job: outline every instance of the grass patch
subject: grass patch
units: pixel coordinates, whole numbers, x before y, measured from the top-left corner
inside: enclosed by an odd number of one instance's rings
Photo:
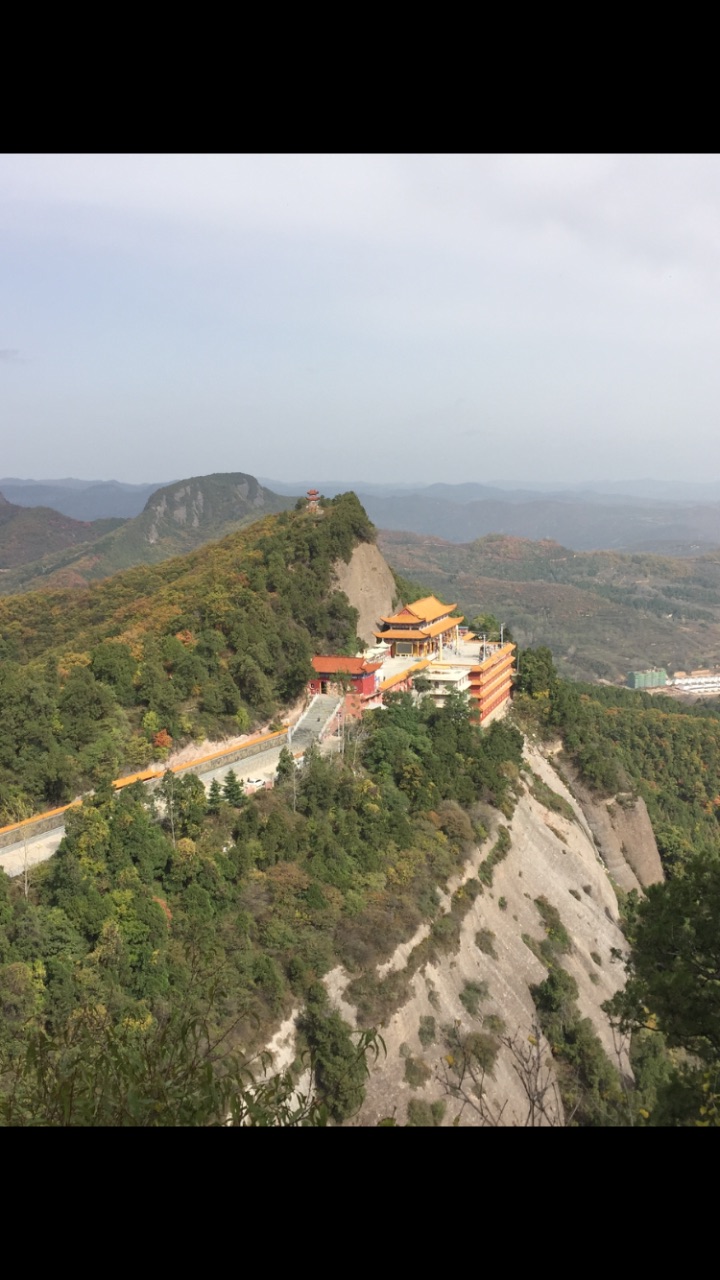
[[[580,892],[574,889],[570,889],[569,892],[577,901],[581,901],[581,897]]]
[[[602,967],[602,959],[599,953],[593,950],[590,954],[591,958],[597,966]]]
[[[495,1036],[484,1031],[463,1034],[456,1025],[443,1027],[444,1042],[448,1052],[446,1059],[453,1073],[459,1077],[463,1077],[469,1072],[471,1076],[478,1071],[492,1074],[496,1063],[500,1047],[499,1042]]]
[[[558,910],[546,898],[541,896],[534,901],[545,926],[546,936],[540,941],[527,934],[522,934],[522,940],[543,964],[551,969],[556,963],[559,955],[568,953],[572,948],[572,942],[568,933],[563,925]]]
[[[500,1036],[504,1034],[506,1029],[506,1024],[500,1015],[492,1013],[484,1015],[482,1023],[483,1029],[487,1032],[496,1036]]]
[[[366,1026],[384,1026],[393,1012],[410,997],[410,976],[405,970],[389,973],[386,978],[379,980],[371,973],[366,973],[355,979],[349,984],[347,990],[350,1001],[356,1005],[359,1024]]]

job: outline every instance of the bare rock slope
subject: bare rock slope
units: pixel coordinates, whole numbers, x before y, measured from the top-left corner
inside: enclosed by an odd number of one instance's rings
[[[530,987],[546,978],[547,970],[522,937],[541,940],[547,935],[535,899],[544,898],[555,908],[572,941],[571,951],[562,957],[563,966],[578,982],[580,1014],[589,1018],[611,1060],[629,1075],[629,1063],[601,1006],[624,982],[623,966],[616,956],[628,950],[620,926],[616,895],[606,869],[600,859],[581,808],[542,755],[531,746],[525,750],[531,769],[572,809],[573,817],[550,810],[525,789],[509,825],[511,844],[506,858],[495,867],[492,888],[486,887],[463,918],[458,949],[417,971],[411,981],[411,995],[380,1030],[388,1052],[372,1068],[363,1109],[350,1124],[371,1126],[390,1114],[404,1125],[410,1100],[445,1103],[444,1125],[459,1115],[462,1126],[485,1123],[477,1110],[450,1095],[448,1085],[453,1078],[442,1028],[456,1028],[462,1034],[481,1031],[488,1016],[500,1018],[522,1052],[536,1029]],[[528,1104],[511,1047],[503,1045],[492,1073],[485,1077],[483,1102],[487,1113],[504,1125],[524,1125],[528,1121]],[[337,968],[325,981],[330,995],[347,1021],[353,1019],[346,989],[349,977]],[[475,874],[493,844],[492,834],[448,891]],[[410,944],[403,944],[382,971],[404,967],[411,949],[428,930],[424,925]],[[466,1006],[468,984],[487,984],[488,993],[474,1016]],[[564,1123],[559,1093],[549,1088],[546,1123]],[[413,1063],[425,1081],[414,1087],[408,1082],[406,1067],[409,1058]],[[435,1040],[429,1043],[427,1020],[420,1038],[421,1019],[435,1019]],[[547,1071],[554,1072],[547,1044],[539,1044]]]
[[[375,544],[362,543],[355,547],[349,563],[339,560],[335,566],[335,587],[346,594],[352,606],[359,610],[358,635],[368,646],[375,643],[374,631],[381,616],[391,612],[396,589],[392,572]]]
[[[621,793],[609,799],[597,798],[581,780],[568,761],[564,761],[562,766],[580,803],[596,845],[611,877],[624,891],[639,890],[665,879],[657,845],[644,798]]]

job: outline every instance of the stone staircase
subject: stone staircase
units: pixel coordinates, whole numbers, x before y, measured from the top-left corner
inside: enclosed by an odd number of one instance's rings
[[[304,751],[320,738],[322,732],[340,706],[342,699],[336,696],[319,694],[314,697],[310,705],[293,730],[291,742],[291,750],[295,753]]]

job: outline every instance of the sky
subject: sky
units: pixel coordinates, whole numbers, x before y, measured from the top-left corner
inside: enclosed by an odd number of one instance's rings
[[[279,480],[350,479],[388,483],[573,481],[607,479],[712,480],[720,478],[720,155],[362,155],[13,155],[0,156],[0,476],[42,479],[70,476],[141,483],[236,470]]]

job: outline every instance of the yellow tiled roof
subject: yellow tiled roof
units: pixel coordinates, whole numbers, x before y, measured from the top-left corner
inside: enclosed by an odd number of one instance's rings
[[[385,623],[430,623],[443,616],[453,612],[456,607],[456,603],[450,604],[444,604],[433,596],[428,596],[406,606],[397,613],[381,619]]]
[[[422,632],[428,637],[434,637],[460,624],[464,620],[462,616],[454,618],[446,618],[425,627]]]
[[[452,612],[456,607],[456,603],[449,604],[445,604],[440,601],[434,596],[429,596],[411,603],[408,607],[416,616],[426,623],[430,623],[443,616]]]
[[[432,624],[419,626],[413,630],[389,629],[382,631],[377,631],[373,633],[377,638],[386,641],[411,641],[431,639],[450,630],[463,621],[462,617],[450,619],[444,619]]]
[[[419,627],[413,630],[388,629],[383,631],[377,631],[373,633],[377,638],[387,642],[396,641],[406,641],[410,642],[429,638],[429,631],[425,628]]]

